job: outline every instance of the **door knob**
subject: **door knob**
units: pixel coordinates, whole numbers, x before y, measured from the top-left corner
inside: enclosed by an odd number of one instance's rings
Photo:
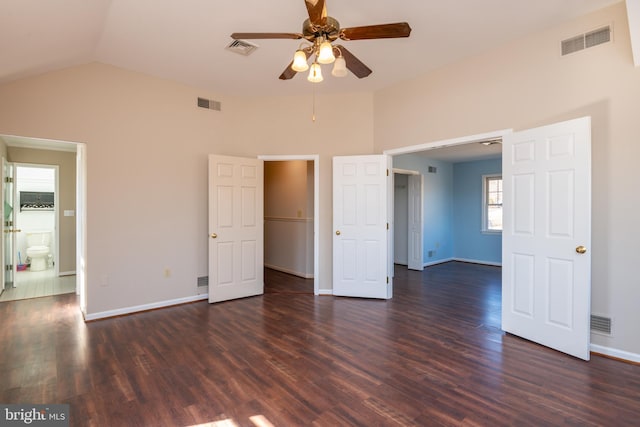
[[[210,237],[214,239],[217,238],[217,234],[215,233],[213,233],[209,236],[212,236]]]
[[[586,247],[581,245],[581,246],[576,247],[576,249],[575,249],[578,254],[583,254],[587,252],[587,248]]]
[[[336,232],[336,236],[337,234],[339,236],[341,233],[338,229]]]

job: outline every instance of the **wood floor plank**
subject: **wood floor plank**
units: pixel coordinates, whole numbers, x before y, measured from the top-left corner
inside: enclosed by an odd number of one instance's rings
[[[394,286],[394,298],[388,301],[312,296],[312,281],[266,270],[266,295],[211,305],[200,302],[84,324],[74,294],[0,303],[0,402],[5,403],[69,403],[72,426],[186,426],[216,422],[242,426],[374,426],[482,426],[601,425],[633,426],[640,420],[640,366],[595,356],[587,363],[500,331],[500,268],[449,262],[417,273],[398,266]]]

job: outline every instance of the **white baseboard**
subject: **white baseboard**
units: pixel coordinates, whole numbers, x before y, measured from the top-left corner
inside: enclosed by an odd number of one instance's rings
[[[71,271],[59,272],[58,275],[59,277],[64,276],[69,276],[76,275],[76,271],[74,270],[75,271]]]
[[[590,344],[590,349],[592,352],[632,362],[636,363],[640,363],[640,354],[637,354],[625,351],[603,346],[595,344]]]
[[[333,290],[331,289],[319,289],[318,291],[318,295],[333,295]]]
[[[459,258],[453,258],[454,261],[464,262],[471,263],[486,265],[493,266],[497,266],[501,267],[503,263],[499,262],[495,262],[480,260],[469,259]]]
[[[502,267],[502,262],[495,262],[480,260],[469,259],[452,257],[451,258],[447,258],[435,261],[424,263],[424,267],[426,267],[444,263],[454,261],[478,264],[485,265]]]
[[[313,274],[308,274],[291,270],[286,268],[269,264],[264,264],[264,267],[271,269],[300,277],[307,279],[312,279],[314,278]]]
[[[202,294],[193,296],[147,304],[99,312],[85,315],[85,321],[90,321],[112,317],[135,313],[155,309],[162,308],[208,299],[208,294]]]
[[[456,260],[453,258],[444,258],[446,259],[442,259],[425,263],[422,265],[425,267],[427,267],[444,263]]]

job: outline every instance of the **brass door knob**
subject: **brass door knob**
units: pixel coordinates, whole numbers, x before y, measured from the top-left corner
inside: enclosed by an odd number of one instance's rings
[[[209,236],[214,239],[217,238],[217,234],[215,233],[213,233]]]
[[[338,229],[336,232],[336,236],[337,234],[339,236],[341,233]]]
[[[583,254],[587,252],[587,248],[586,247],[581,245],[581,246],[576,247],[576,249],[575,249],[578,254]]]

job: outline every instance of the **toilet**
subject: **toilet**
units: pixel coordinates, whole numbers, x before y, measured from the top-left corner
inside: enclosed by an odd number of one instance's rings
[[[48,268],[48,261],[50,254],[50,250],[51,232],[47,231],[42,231],[38,232],[26,232],[27,245],[26,254],[30,259],[30,271],[42,271]]]

